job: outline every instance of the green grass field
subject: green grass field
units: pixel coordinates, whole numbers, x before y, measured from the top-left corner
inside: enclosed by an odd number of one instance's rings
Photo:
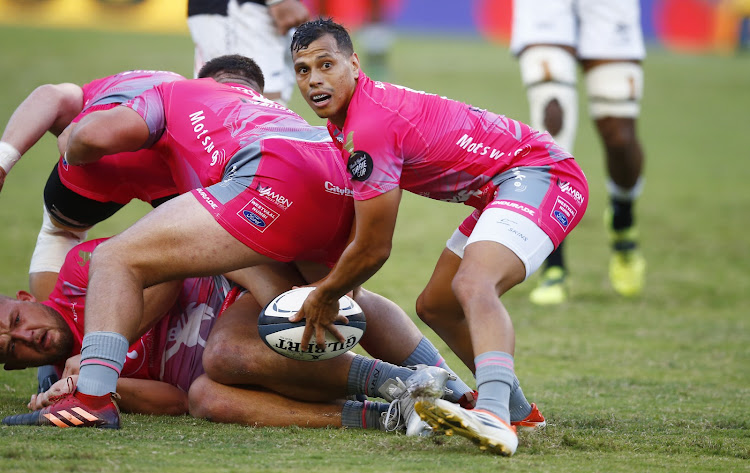
[[[254,428],[213,424],[188,417],[168,418],[124,415],[122,431],[0,427],[0,472],[64,471],[181,472],[280,471],[373,472],[531,471],[536,472],[750,472],[750,266],[750,151],[745,133],[750,132],[750,56],[684,56],[652,49],[646,64],[646,92],[639,129],[647,156],[647,187],[637,209],[649,268],[647,289],[641,298],[627,301],[615,295],[607,281],[608,248],[602,218],[605,202],[602,150],[583,106],[575,153],[592,185],[589,211],[568,242],[573,300],[557,308],[532,307],[527,298],[536,278],[503,296],[517,330],[516,369],[527,397],[539,404],[550,425],[543,433],[521,436],[518,453],[510,459],[483,454],[465,439],[441,436],[426,440],[369,431]],[[82,82],[130,68],[162,68],[191,75],[193,46],[187,36],[156,36],[1,28],[0,38],[0,122],[3,126],[17,104],[36,86],[48,82]],[[517,65],[504,46],[485,43],[478,39],[407,37],[399,39],[392,57],[392,81],[418,89],[439,93],[523,120],[529,118]],[[446,239],[470,209],[407,196],[402,206],[392,258],[366,286],[394,300],[413,315],[414,301],[426,282]],[[14,168],[0,196],[0,293],[11,295],[27,286],[27,267],[41,219],[43,185],[57,155],[54,140],[47,136]],[[35,385],[35,372],[0,372],[0,417],[22,411]],[[93,238],[121,231],[148,209],[135,203],[90,233]],[[429,329],[424,331],[442,349],[452,367],[470,380],[468,372]],[[296,95],[291,106],[314,124],[322,124]]]

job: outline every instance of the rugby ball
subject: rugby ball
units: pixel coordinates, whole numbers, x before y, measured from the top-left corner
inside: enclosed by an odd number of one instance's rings
[[[350,350],[358,344],[366,328],[365,315],[358,304],[351,298],[346,296],[341,297],[339,301],[339,314],[347,317],[349,324],[344,324],[336,321],[336,326],[346,340],[343,344],[327,331],[325,349],[316,347],[314,337],[306,347],[300,346],[305,326],[305,320],[293,323],[288,319],[299,311],[308,295],[316,288],[312,287],[303,287],[284,292],[275,298],[263,308],[258,320],[258,331],[264,342],[274,351],[289,358],[305,361],[316,361],[329,359],[340,355]]]

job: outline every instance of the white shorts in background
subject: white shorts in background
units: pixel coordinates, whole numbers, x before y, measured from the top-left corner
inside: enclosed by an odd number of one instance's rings
[[[253,59],[263,71],[265,83],[264,95],[279,93],[282,101],[287,104],[296,85],[289,47],[291,43],[291,34],[282,36],[277,33],[267,7],[253,3],[238,4],[237,0],[230,0],[228,6],[228,17],[217,15],[195,15],[188,18],[188,24],[196,50],[195,75],[205,62],[218,56],[229,54],[239,54]]]
[[[526,46],[533,44],[558,44],[572,47],[577,50],[577,56],[581,59],[607,59],[640,60],[645,57],[645,49],[642,35],[639,0],[514,0],[511,52],[517,56]]]
[[[504,245],[516,254],[526,267],[526,279],[537,270],[554,249],[554,244],[547,234],[533,221],[515,212],[499,208],[491,208],[482,212],[470,236],[466,236],[457,228],[446,244],[447,248],[463,259],[465,246],[478,241],[493,241]]]

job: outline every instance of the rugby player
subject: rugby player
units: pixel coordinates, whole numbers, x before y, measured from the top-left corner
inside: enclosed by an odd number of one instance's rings
[[[579,64],[583,70],[590,114],[604,146],[609,200],[605,221],[610,237],[612,252],[609,264],[609,279],[615,291],[625,297],[641,294],[645,280],[646,262],[639,248],[639,238],[634,215],[634,206],[643,189],[643,151],[637,134],[636,125],[643,93],[643,70],[640,62],[646,57],[640,22],[640,6],[638,0],[514,0],[511,51],[519,60],[522,82],[526,86],[532,127],[548,131],[560,146],[572,153],[578,124],[577,72]],[[540,305],[559,304],[567,300],[566,270],[562,243],[548,257],[538,285],[530,294],[530,301]]]
[[[417,410],[433,427],[461,434],[498,454],[513,455],[519,439],[511,422],[510,393],[515,384],[514,353],[515,337],[511,317],[498,297],[527,278],[578,223],[585,212],[589,192],[585,178],[572,156],[555,144],[551,136],[510,118],[439,96],[369,79],[362,70],[347,30],[329,19],[320,19],[299,26],[291,43],[298,86],[309,106],[319,117],[328,119],[328,128],[346,163],[354,194],[355,234],[330,273],[307,298],[300,312],[290,320],[307,319],[303,344],[313,337],[321,345],[325,329],[337,315],[335,304],[339,297],[369,279],[389,257],[402,189],[435,199],[466,204],[475,209],[448,241],[429,282],[417,302],[417,312],[475,374],[479,395],[474,411],[437,399],[416,403]]]

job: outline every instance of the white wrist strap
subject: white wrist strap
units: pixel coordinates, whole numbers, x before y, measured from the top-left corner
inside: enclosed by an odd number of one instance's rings
[[[21,156],[20,152],[14,147],[8,143],[0,141],[0,165],[4,170],[7,175],[14,165],[20,160]]]
[[[265,0],[265,5],[268,7],[282,3],[282,2],[286,0]]]

